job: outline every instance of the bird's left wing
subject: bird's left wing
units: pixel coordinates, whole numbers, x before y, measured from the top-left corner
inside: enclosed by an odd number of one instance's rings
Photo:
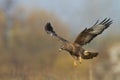
[[[109,18],[110,19],[105,18],[104,20],[99,23],[98,24],[99,20],[90,28],[87,29],[87,28],[82,31],[78,36],[74,42],[80,44],[80,45],[84,45],[88,43],[94,38],[98,35],[100,34],[107,28],[112,24],[112,20]]]
[[[45,26],[45,31],[49,34],[57,39],[62,42],[68,42],[68,41],[61,37],[57,35],[50,23],[48,22]]]

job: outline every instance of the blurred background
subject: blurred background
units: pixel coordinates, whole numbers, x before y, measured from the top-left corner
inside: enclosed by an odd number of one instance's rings
[[[120,25],[120,0],[50,0],[0,0],[0,80],[120,80]],[[98,51],[100,54],[95,58],[91,60],[84,60],[82,64],[80,64],[76,67],[73,66],[73,59],[66,51],[59,52],[58,49],[60,46],[59,41],[55,40],[45,33],[44,27],[47,22],[51,22],[55,29],[58,34],[63,37],[73,42],[75,38],[85,27],[91,27],[98,19],[102,20],[107,17],[113,19],[113,24],[104,32],[96,38],[89,44],[85,48],[90,51]]]

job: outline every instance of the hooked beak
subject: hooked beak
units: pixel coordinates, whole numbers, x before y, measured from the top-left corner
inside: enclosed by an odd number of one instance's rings
[[[59,51],[62,51],[61,47],[60,49],[59,47]]]

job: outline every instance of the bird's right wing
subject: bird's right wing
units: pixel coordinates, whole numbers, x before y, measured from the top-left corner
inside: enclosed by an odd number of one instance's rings
[[[110,19],[105,18],[104,20],[99,23],[98,24],[99,21],[96,22],[92,27],[87,29],[87,28],[82,31],[78,36],[75,41],[75,43],[77,43],[81,45],[84,45],[88,43],[92,40],[94,39],[92,38],[94,38],[98,35],[100,34],[112,24],[112,20],[109,18]]]
[[[49,34],[54,37],[61,42],[68,42],[68,41],[61,37],[57,35],[50,23],[48,22],[45,26],[45,31]]]

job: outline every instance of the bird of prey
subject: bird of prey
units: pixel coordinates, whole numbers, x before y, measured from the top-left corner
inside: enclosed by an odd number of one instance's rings
[[[112,20],[110,18],[106,18],[100,22],[99,21],[98,19],[95,24],[91,27],[89,28],[85,28],[77,37],[74,42],[71,42],[59,36],[54,30],[50,22],[48,22],[45,26],[45,31],[52,36],[57,39],[62,43],[62,45],[59,50],[64,50],[70,53],[71,56],[75,59],[74,64],[75,65],[77,65],[76,61],[79,61],[81,64],[83,58],[84,59],[91,59],[97,56],[98,54],[98,52],[90,52],[84,49],[83,46],[87,44],[88,43],[94,39],[92,38],[94,38],[98,35],[100,34],[112,24]]]

